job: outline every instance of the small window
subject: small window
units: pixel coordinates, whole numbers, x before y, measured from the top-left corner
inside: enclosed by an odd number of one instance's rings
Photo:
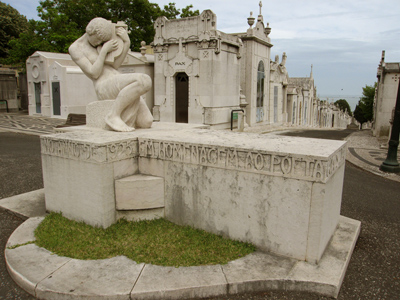
[[[258,66],[257,79],[257,107],[263,107],[264,103],[264,88],[265,70],[263,61],[260,61]]]

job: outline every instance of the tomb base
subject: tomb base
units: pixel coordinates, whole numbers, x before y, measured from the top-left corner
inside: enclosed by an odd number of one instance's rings
[[[189,125],[156,122],[151,129],[141,129],[127,133],[97,130],[80,130],[41,137],[44,182],[46,197],[46,206],[49,211],[61,211],[67,217],[98,226],[107,227],[121,217],[132,219],[163,217],[180,225],[188,225],[231,238],[252,243],[262,250],[313,263],[318,263],[337,226],[340,214],[346,147],[345,141],[322,140],[196,129]],[[138,174],[156,177],[151,192],[139,189],[135,178]],[[116,189],[128,182],[128,187],[122,199],[128,199],[131,194],[142,194],[141,199],[132,206],[117,197]],[[150,193],[153,200],[142,200]]]

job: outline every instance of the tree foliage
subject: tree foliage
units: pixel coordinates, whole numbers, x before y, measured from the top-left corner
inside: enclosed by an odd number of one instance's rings
[[[85,33],[85,29],[90,20],[96,17],[102,17],[113,22],[123,21],[128,25],[128,29],[131,42],[131,50],[138,51],[140,46],[140,42],[144,41],[148,44],[152,42],[155,34],[153,23],[160,16],[164,15],[171,20],[180,17],[199,15],[199,10],[192,10],[193,6],[189,5],[181,10],[176,8],[174,3],[170,3],[162,9],[156,3],[152,3],[146,0],[42,0],[38,8],[38,14],[41,20],[37,21],[30,20],[28,32],[28,36],[24,36],[17,40],[12,44],[13,50],[10,54],[9,60],[15,62],[25,62],[28,57],[38,50],[66,53],[70,44]],[[31,43],[28,43],[28,37]]]
[[[361,124],[361,126],[362,128],[362,124],[366,122],[367,121],[361,108],[359,104],[357,104],[354,111],[354,116],[357,121]]]
[[[340,99],[334,102],[334,103],[337,107],[344,112],[347,110],[348,114],[351,116],[352,116],[352,112],[350,106],[347,101],[348,100],[342,99]]]
[[[372,121],[373,117],[373,108],[376,85],[376,82],[374,86],[370,86],[366,85],[363,89],[363,95],[360,99],[356,107],[354,112],[354,116],[358,122],[363,123],[370,121]]]
[[[8,42],[14,38],[18,38],[21,33],[27,30],[28,26],[28,22],[25,16],[21,15],[18,11],[11,6],[0,1],[0,58],[7,58],[10,47]]]

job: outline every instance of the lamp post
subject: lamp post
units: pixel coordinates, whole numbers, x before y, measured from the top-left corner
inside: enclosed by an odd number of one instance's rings
[[[397,93],[397,98],[395,107],[395,111],[393,121],[391,134],[389,144],[388,152],[386,160],[381,164],[380,169],[381,171],[393,173],[400,173],[400,165],[397,159],[397,152],[399,144],[400,124],[400,79],[399,81],[399,87]]]

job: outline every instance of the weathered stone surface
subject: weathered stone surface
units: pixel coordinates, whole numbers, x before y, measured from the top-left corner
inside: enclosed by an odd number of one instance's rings
[[[126,133],[115,134],[105,131],[79,131],[43,136],[41,140],[42,150],[42,160],[44,183],[46,198],[46,209],[49,211],[62,212],[64,216],[75,220],[82,221],[94,226],[108,227],[116,221],[115,210],[115,201],[114,180],[137,173],[138,168],[137,159],[137,141]]]
[[[119,179],[115,181],[115,188],[116,210],[133,210],[148,209],[164,207],[164,178],[139,174],[138,174]]]
[[[124,256],[119,256],[103,260],[80,260],[72,259],[65,265],[40,282],[36,289],[37,297],[43,299],[103,299],[130,299],[129,295],[145,264],[137,264]]]
[[[36,227],[43,221],[44,217],[33,217],[35,218],[30,218],[20,225],[12,234],[7,242],[6,247],[7,248],[13,247],[17,245],[21,245],[26,243],[35,241],[36,240],[34,230],[35,232]]]
[[[165,216],[165,208],[155,208],[153,209],[129,210],[117,210],[116,214],[116,218],[119,219],[123,218],[129,221],[151,220],[155,219],[164,218]]]
[[[139,147],[140,157],[159,159],[166,161],[174,161],[192,164],[251,172],[318,182],[326,182],[340,166],[344,164],[346,150],[344,141],[323,140],[300,138],[292,138],[277,136],[268,137],[261,135],[211,130],[207,131],[193,131],[189,130],[175,133],[171,132],[167,133],[155,131],[145,137],[139,136]]]
[[[336,298],[338,294],[352,254],[360,232],[361,223],[359,221],[340,216],[338,226],[327,248],[318,265],[312,264],[302,261],[297,262],[287,279],[285,286],[286,289],[295,290],[311,291],[317,293],[331,296]]]
[[[251,291],[255,292],[260,291],[264,291],[270,289],[284,289],[285,281],[293,267],[296,265],[297,260],[263,253],[261,252],[256,252],[242,258],[230,262],[226,265],[221,266],[229,285],[229,293],[232,294],[241,293]]]
[[[178,268],[172,267],[163,267],[150,265],[146,265],[142,273],[134,287],[131,294],[132,299],[178,299],[201,298],[224,294],[227,294],[227,286],[224,274],[220,266],[183,267]]]
[[[106,124],[105,119],[106,116],[109,112],[115,100],[103,100],[101,101],[96,101],[89,103],[86,107],[86,125],[89,127],[99,128],[107,130],[111,130],[111,128]]]
[[[231,238],[250,242],[267,251],[302,260],[318,262],[337,225],[340,209],[346,147],[345,142],[283,137],[267,137],[260,135],[242,134],[219,131],[188,131],[179,131],[179,136],[172,133],[150,132],[147,138],[139,137],[139,152],[140,158],[139,171],[148,174],[156,174],[165,178],[166,217],[175,223],[190,225],[219,234],[223,233]]]
[[[46,214],[45,205],[45,200],[44,189],[37,190],[18,195],[3,199],[0,200],[0,206],[7,210],[15,212],[21,216],[28,218],[43,216]]]
[[[52,254],[48,251],[33,244],[23,246],[13,249],[6,248],[5,253],[5,257],[8,271],[15,282],[30,294],[35,295],[35,289],[37,284],[72,259],[71,258],[61,257]]]

